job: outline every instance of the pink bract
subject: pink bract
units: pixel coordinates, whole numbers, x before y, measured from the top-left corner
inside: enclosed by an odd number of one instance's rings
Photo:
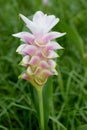
[[[40,88],[45,84],[49,76],[53,75],[57,75],[57,73],[56,68],[55,70],[56,65],[55,61],[53,59],[59,56],[58,55],[54,50],[61,49],[63,48],[55,41],[55,38],[58,38],[66,34],[64,33],[57,32],[55,31],[51,31],[51,30],[59,21],[60,20],[53,15],[49,15],[42,13],[44,12],[38,11],[34,14],[32,21],[25,17],[24,15],[20,14],[20,16],[25,23],[28,28],[31,31],[29,32],[25,32],[27,31],[20,32],[16,34],[13,34],[14,37],[17,37],[21,39],[24,43],[19,46],[16,51],[20,54],[23,55],[23,59],[20,64],[26,67],[27,68],[25,72],[24,73],[20,75],[20,77],[27,80],[31,82],[35,87]]]

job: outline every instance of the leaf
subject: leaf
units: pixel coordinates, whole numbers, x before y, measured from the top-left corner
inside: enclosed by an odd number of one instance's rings
[[[87,130],[87,123],[86,125],[82,125],[77,128],[77,130]]]
[[[39,102],[38,95],[36,88],[34,86],[33,87],[31,83],[30,85],[31,97],[34,107],[38,115],[39,115],[39,103],[38,100]]]
[[[62,128],[59,130],[67,130],[67,128],[60,122],[55,118],[50,116],[50,119],[54,122],[60,127],[58,128]]]
[[[71,24],[69,26],[67,23],[63,22],[61,22],[61,27],[63,28],[63,32],[64,30],[67,34],[66,33],[67,40],[68,38],[71,42],[71,45],[73,43],[76,47],[79,52],[80,56],[83,57],[84,57],[85,52],[84,49],[84,43],[77,30],[75,26]]]

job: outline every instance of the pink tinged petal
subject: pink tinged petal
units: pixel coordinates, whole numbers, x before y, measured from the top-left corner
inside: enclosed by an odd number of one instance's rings
[[[33,73],[30,67],[28,67],[27,70],[27,75],[32,76],[33,74]]]
[[[34,41],[34,36],[31,34],[27,32],[19,32],[21,33],[13,34],[14,38],[15,37],[21,38],[22,41],[32,44]]]
[[[43,42],[47,43],[47,42],[56,38],[58,38],[66,34],[66,33],[53,32],[49,32],[51,33],[48,33],[42,38]]]
[[[46,43],[43,43],[41,39],[39,41],[35,40],[35,42],[34,42],[36,46],[37,46],[42,49],[46,49]],[[47,44],[48,44],[48,43],[47,42]]]
[[[52,75],[58,75],[58,72],[54,69],[51,70]]]
[[[38,64],[39,60],[39,57],[37,56],[33,56],[30,61],[29,63],[30,65],[34,65]]]
[[[31,55],[31,56],[34,55],[37,49],[35,46],[31,45],[27,46],[26,45],[25,52],[25,53]]]
[[[55,68],[56,66],[56,62],[53,60],[49,60],[48,63],[49,64],[51,68]]]
[[[48,58],[54,58],[58,57],[58,54],[57,53],[53,51],[49,51],[48,56]]]
[[[29,76],[25,73],[22,74],[18,77],[21,78],[22,78],[26,80],[30,80]]]
[[[26,57],[25,55],[20,63],[20,65],[25,66],[29,65],[30,56],[28,55],[26,55]]]
[[[21,14],[19,14],[22,19],[26,24],[26,26],[30,29],[33,34],[37,28],[37,27],[33,22],[23,15]]]
[[[32,71],[31,67],[28,67],[27,69],[27,73],[29,76],[33,76],[36,75],[36,77],[39,73],[40,75],[41,69],[40,67],[35,68],[37,69],[33,71]]]
[[[57,53],[51,50],[47,52],[47,54],[42,53],[44,57],[49,59],[59,57]]]
[[[27,55],[34,55],[37,49],[35,46],[26,44],[23,44],[19,46],[16,51],[17,52],[20,54]]]
[[[37,68],[34,73],[36,75],[40,74],[41,72],[41,67],[37,67]]]
[[[42,51],[37,51],[36,54],[40,59],[43,59],[44,57],[42,53],[40,52]]]
[[[46,47],[46,46],[42,41],[41,39],[36,39],[38,40],[35,40],[36,47],[37,46],[41,48],[42,47]]]
[[[53,74],[48,70],[46,69],[42,71],[42,74],[47,78]]]
[[[37,42],[41,43],[42,41],[42,39],[40,38],[42,38],[44,34],[43,31],[41,31],[35,34],[35,42]]]
[[[23,50],[26,45],[27,44],[23,44],[19,46],[16,51],[17,52],[20,54],[23,54],[24,56],[25,52],[24,54]]]
[[[49,64],[45,61],[41,61],[40,64],[41,68],[45,69],[48,68],[49,68]]]
[[[30,57],[31,56],[28,55],[24,56],[22,61],[23,63],[28,64],[30,59]]]
[[[46,69],[42,71],[43,75],[45,75],[45,77],[48,77],[52,75],[57,75],[58,74],[56,70],[55,69],[51,70],[48,70]]]
[[[57,42],[53,41],[52,40],[49,44],[48,43],[46,47],[48,51],[49,50],[54,50],[58,49],[62,49],[64,48],[60,46]]]

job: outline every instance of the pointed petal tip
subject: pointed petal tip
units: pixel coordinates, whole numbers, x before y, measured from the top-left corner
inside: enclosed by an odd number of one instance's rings
[[[18,65],[20,65],[26,67],[28,66],[24,63],[23,62],[22,60]]]
[[[18,49],[16,49],[17,54],[18,53]]]
[[[20,13],[19,12],[19,17],[23,17],[24,16]]]
[[[22,65],[24,63],[22,61],[18,63],[18,65]]]
[[[60,49],[64,49],[62,46]]]
[[[57,70],[55,73],[56,77],[58,74]]]
[[[20,13],[19,16],[19,18],[24,19],[25,16],[24,15]]]
[[[67,34],[65,31],[63,34],[62,32],[63,36]]]
[[[21,51],[21,47],[19,46],[16,50],[16,51],[18,54],[22,54]]]
[[[59,18],[57,18],[56,17],[57,23],[61,20]]]
[[[23,73],[17,77],[20,79],[21,78],[22,79],[29,80],[30,79],[28,75],[25,73]]]
[[[17,47],[16,52],[19,53],[19,48],[18,49]]]
[[[12,34],[13,37],[16,37],[16,34]]]
[[[58,72],[57,72],[53,75],[58,76]]]
[[[23,32],[19,32],[19,33],[12,34],[13,37],[21,38],[21,33]]]
[[[51,75],[58,75],[58,73],[56,69],[53,69],[52,72],[53,74]]]
[[[59,36],[60,37],[61,37],[67,34],[66,33],[65,31],[64,33],[60,33]]]
[[[19,14],[20,17],[26,24],[28,20],[29,19],[22,14]]]

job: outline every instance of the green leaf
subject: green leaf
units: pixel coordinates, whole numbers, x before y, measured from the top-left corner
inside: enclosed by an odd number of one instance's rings
[[[87,125],[82,125],[78,127],[77,130],[87,130]]]
[[[60,130],[67,130],[67,128],[60,122],[55,118],[50,116],[50,119],[57,124]]]
[[[72,43],[76,46],[77,50],[78,51],[79,51],[80,56],[83,57],[84,57],[85,52],[84,49],[84,43],[78,32],[76,28],[73,24],[68,25],[67,23],[63,22],[61,22],[61,27],[63,28],[63,32],[64,30],[67,34],[66,33],[67,40],[68,38],[71,42],[72,45]]]
[[[37,113],[38,116],[39,114],[39,104],[38,99],[39,101],[38,96],[38,94],[36,89],[33,85],[32,87],[32,83],[30,86],[31,96],[32,101],[35,109]]]

